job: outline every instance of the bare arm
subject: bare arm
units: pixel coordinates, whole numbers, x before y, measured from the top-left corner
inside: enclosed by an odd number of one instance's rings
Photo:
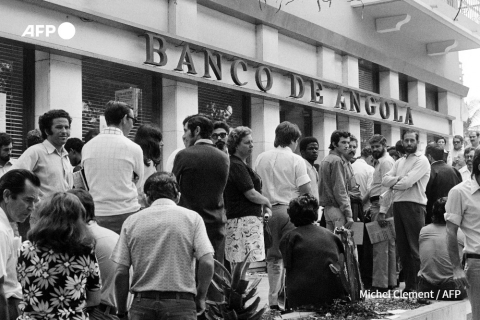
[[[87,289],[86,294],[86,307],[95,306],[99,305],[101,301],[101,292],[100,290],[94,291],[88,291]]]
[[[213,254],[209,253],[202,256],[199,260],[198,271],[197,276],[198,280],[197,287],[196,303],[197,307],[197,313],[200,314],[204,312],[205,308],[205,302],[207,291],[213,277],[214,269],[214,263]]]
[[[458,243],[457,236],[458,226],[451,222],[447,220],[447,246],[450,259],[451,263],[453,267],[453,280],[458,286],[465,287],[469,286],[469,284],[464,271],[461,266],[460,257],[459,259]]]
[[[312,192],[310,182],[309,182],[307,183],[306,183],[298,187],[299,193],[302,194],[309,193],[311,194]]]
[[[6,298],[3,286],[4,282],[4,276],[0,277],[0,318],[3,319],[9,319],[8,309],[8,305],[7,298]]]
[[[129,289],[129,282],[130,278],[129,271],[129,267],[119,264],[118,263],[115,273],[115,295],[117,300],[117,304],[118,313],[121,314],[125,313],[127,310],[127,300]]]
[[[269,200],[264,196],[258,192],[254,189],[251,189],[245,192],[244,193],[245,197],[250,201],[257,204],[264,205],[270,208],[271,208],[271,204]]]

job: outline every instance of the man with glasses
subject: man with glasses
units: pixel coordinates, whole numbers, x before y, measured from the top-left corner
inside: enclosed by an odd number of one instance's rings
[[[228,154],[228,150],[226,144],[228,137],[230,127],[224,122],[220,121],[216,121],[214,124],[214,128],[213,132],[211,136],[211,139],[215,146],[220,150]]]
[[[454,166],[457,170],[460,169],[459,161],[461,156],[463,156],[464,150],[463,141],[464,141],[462,136],[460,135],[455,135],[453,139],[453,150],[451,151],[447,160],[447,164]]]
[[[95,214],[98,224],[119,234],[123,223],[127,217],[140,210],[140,205],[137,198],[138,196],[137,187],[143,180],[143,153],[141,147],[126,137],[136,122],[132,108],[123,102],[110,101],[106,104],[105,113],[105,119],[108,127],[101,132],[96,138],[91,140],[82,150],[82,163],[90,193],[94,199],[95,207]]]
[[[479,145],[479,140],[480,132],[472,131],[474,132],[469,132],[469,140],[470,138],[471,145],[474,149],[478,147]]]
[[[467,147],[464,152],[464,156],[465,162],[464,160],[465,165],[461,168],[459,170],[460,173],[463,181],[466,181],[471,179],[472,166],[475,149],[472,147]]]

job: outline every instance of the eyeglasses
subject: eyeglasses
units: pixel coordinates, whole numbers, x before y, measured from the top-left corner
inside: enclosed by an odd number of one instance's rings
[[[216,139],[214,140],[218,139],[219,136],[222,140],[223,139],[225,138],[227,134],[226,133],[222,133],[216,134],[218,133],[214,133],[211,135],[212,139]]]
[[[137,124],[138,120],[135,118],[128,115],[127,114],[127,118],[132,119],[134,125]]]
[[[465,159],[472,159],[475,157],[471,155],[467,155],[466,154]]]
[[[460,144],[462,142],[460,141],[453,141],[454,144]]]

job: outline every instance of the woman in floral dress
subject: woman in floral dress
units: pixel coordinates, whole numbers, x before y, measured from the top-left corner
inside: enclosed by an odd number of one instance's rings
[[[227,220],[226,231],[226,253],[225,258],[233,265],[244,260],[246,255],[249,251],[253,251],[249,258],[249,261],[261,261],[265,259],[265,254],[263,228],[262,205],[271,208],[269,200],[261,194],[262,183],[259,175],[247,165],[247,160],[251,155],[253,148],[252,130],[247,127],[241,126],[232,130],[227,141],[228,151],[230,155],[230,161],[229,174],[224,194]]]
[[[89,306],[100,304],[100,291],[99,268],[94,252],[94,241],[87,228],[85,221],[85,210],[79,200],[75,195],[62,192],[57,192],[49,199],[45,200],[37,211],[38,220],[29,233],[28,240],[23,243],[17,265],[17,275],[23,291],[23,301],[19,307],[25,313],[18,319],[54,319],[83,320],[88,319],[88,314],[83,310]]]

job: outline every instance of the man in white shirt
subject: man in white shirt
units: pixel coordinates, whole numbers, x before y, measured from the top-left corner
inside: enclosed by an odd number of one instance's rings
[[[119,234],[123,223],[129,216],[140,210],[137,188],[143,180],[144,169],[142,148],[126,137],[136,122],[134,116],[133,109],[123,102],[111,101],[106,104],[105,115],[107,126],[98,136],[88,142],[82,149],[82,165],[84,169],[89,191],[95,201],[95,214],[100,225]]]
[[[13,145],[11,137],[6,133],[0,133],[0,177],[2,176],[11,169],[12,165],[18,160],[16,159],[12,159],[11,156],[13,148]]]
[[[478,147],[479,145],[480,132],[474,131],[470,132],[469,133],[469,138],[471,145],[474,149]]]
[[[472,147],[466,147],[464,153],[464,160],[465,165],[461,168],[459,170],[460,173],[463,181],[466,181],[471,179],[472,166],[474,154],[475,154],[475,149]]]
[[[16,270],[18,254],[21,244],[21,238],[15,236],[10,223],[24,222],[35,209],[36,204],[39,200],[39,192],[40,181],[36,175],[27,170],[11,170],[0,178],[0,319],[5,320],[13,320],[20,316],[18,306],[23,299],[21,286],[17,279],[17,274]]]
[[[371,165],[372,161],[372,151],[370,147],[364,147],[361,152],[361,157],[355,161],[352,165],[353,170],[356,182],[359,184],[360,193],[364,203],[363,208],[365,212],[370,207],[370,203],[368,197],[368,192],[371,186],[373,178],[373,174],[375,170],[373,166]]]
[[[263,152],[257,158],[255,164],[255,171],[259,174],[262,179],[262,194],[269,200],[272,205],[272,218],[268,221],[272,234],[272,246],[267,251],[267,269],[269,281],[269,304],[272,309],[279,309],[278,302],[278,295],[282,288],[284,273],[282,256],[279,247],[280,240],[283,235],[294,228],[293,224],[290,221],[287,212],[288,205],[291,200],[305,193],[312,193],[310,181],[305,162],[299,155],[293,153],[297,146],[301,133],[297,125],[284,121],[276,127],[275,134],[276,134],[274,143],[275,149]]]
[[[459,159],[461,156],[462,158],[464,153],[463,138],[461,135],[455,135],[453,139],[453,148],[451,152],[450,152],[447,160],[447,164],[451,165],[457,169],[457,170],[463,167],[459,165]]]
[[[304,160],[307,167],[307,171],[311,181],[311,188],[313,196],[318,200],[319,200],[318,186],[319,182],[319,176],[317,168],[315,165],[315,161],[317,160],[318,156],[319,145],[317,139],[313,137],[304,137],[300,142],[299,147],[301,155]]]

